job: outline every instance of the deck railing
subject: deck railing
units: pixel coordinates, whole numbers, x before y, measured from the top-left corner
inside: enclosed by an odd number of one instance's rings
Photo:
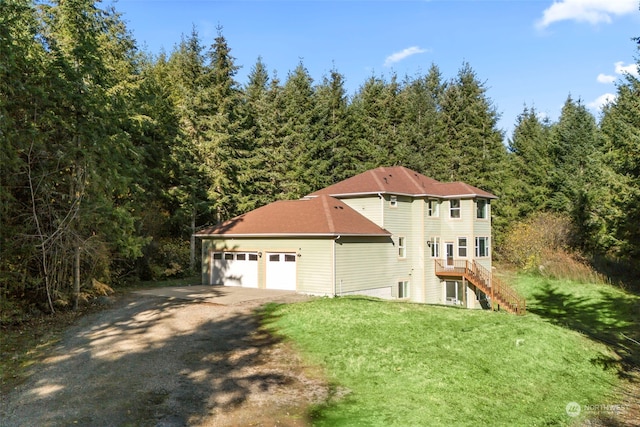
[[[510,312],[517,314],[526,314],[526,301],[512,288],[495,276],[487,269],[474,261],[460,260],[449,261],[437,259],[435,261],[435,271],[437,276],[450,276],[455,277],[460,276],[464,277],[483,292],[489,297],[493,308],[502,308]]]

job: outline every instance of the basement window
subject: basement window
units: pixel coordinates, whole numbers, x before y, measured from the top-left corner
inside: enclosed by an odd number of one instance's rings
[[[401,299],[406,299],[410,297],[410,293],[409,281],[399,281],[398,284],[398,298]]]

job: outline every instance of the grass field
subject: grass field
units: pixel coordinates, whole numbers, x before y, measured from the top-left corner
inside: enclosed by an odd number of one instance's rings
[[[524,277],[518,284],[520,291],[530,298],[531,313],[523,317],[491,312],[383,301],[361,297],[318,299],[307,303],[269,306],[265,315],[265,325],[294,343],[312,364],[321,366],[339,394],[346,396],[314,409],[312,415],[315,425],[409,426],[432,425],[570,425],[584,419],[584,414],[574,418],[567,415],[566,406],[573,401],[585,406],[616,404],[613,393],[625,368],[619,364],[622,349],[605,342],[621,333],[631,333],[636,298],[613,289],[591,288],[587,284],[578,290],[571,284]],[[572,317],[579,320],[581,326],[601,328],[593,333],[577,332]],[[603,302],[605,310],[601,312],[595,308]]]

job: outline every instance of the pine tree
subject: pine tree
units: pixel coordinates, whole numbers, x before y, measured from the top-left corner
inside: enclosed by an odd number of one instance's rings
[[[399,138],[399,125],[401,121],[398,96],[399,86],[394,75],[392,81],[388,83],[383,78],[371,77],[363,84],[355,95],[350,108],[354,122],[354,151],[358,162],[362,165],[362,169],[366,170],[374,167],[396,165],[400,163],[395,148]]]
[[[280,119],[282,126],[282,137],[279,149],[284,150],[287,169],[284,173],[281,188],[284,197],[289,199],[298,198],[317,189],[316,182],[318,175],[313,169],[315,163],[316,167],[324,160],[318,157],[318,122],[316,104],[316,98],[313,86],[313,80],[304,66],[301,62],[294,71],[290,73],[283,87],[281,95],[282,107]],[[324,169],[325,165],[319,165]]]
[[[208,109],[205,115],[200,118],[204,122],[205,130],[203,136],[197,147],[200,160],[203,162],[203,171],[209,184],[207,192],[211,207],[218,222],[228,219],[238,214],[235,195],[241,194],[241,186],[247,183],[247,179],[243,175],[243,161],[247,156],[242,134],[241,97],[239,86],[235,79],[238,68],[234,63],[234,59],[230,54],[230,49],[220,26],[217,36],[207,55],[210,61],[205,73],[206,85],[204,89]]]
[[[439,150],[444,146],[440,143],[441,124],[439,108],[439,99],[443,89],[440,72],[436,66],[432,65],[427,75],[411,79],[407,78],[400,93],[400,101],[402,112],[402,118],[399,127],[400,140],[401,142],[396,150],[400,159],[401,164],[435,178],[445,176],[441,160],[443,156]]]
[[[506,150],[502,142],[503,138],[502,132],[497,128],[499,116],[490,99],[486,98],[486,90],[468,63],[465,63],[456,76],[443,91],[440,104],[443,130],[441,143],[446,145],[440,151],[443,155],[442,161],[449,171],[448,181],[463,181],[500,195],[503,182],[506,158]]]
[[[552,170],[550,176],[550,183],[552,194],[549,207],[558,212],[570,215],[579,230],[578,243],[587,248],[592,248],[591,236],[599,226],[600,220],[592,214],[597,201],[595,196],[602,183],[601,170],[602,165],[601,142],[594,117],[579,100],[575,101],[569,96],[563,107],[559,121],[552,128],[551,142]]]
[[[246,183],[238,205],[240,212],[244,212],[267,204],[277,199],[279,178],[276,175],[273,141],[273,132],[275,128],[271,126],[273,113],[269,90],[270,80],[265,64],[259,57],[248,77],[248,82],[243,91],[244,98],[242,103],[243,109],[244,127],[248,154],[246,161],[244,173],[246,178]]]
[[[609,171],[607,191],[611,202],[607,206],[605,248],[611,249],[616,255],[632,260],[637,264],[640,258],[640,201],[640,80],[632,75],[627,75],[625,80],[618,87],[616,100],[604,110],[601,127],[604,138],[606,163]]]
[[[550,148],[550,123],[546,120],[540,120],[536,109],[525,107],[523,111],[518,117],[513,135],[509,142],[510,171],[513,178],[506,198],[513,211],[512,219],[522,219],[535,212],[547,210],[551,199],[551,191],[549,179],[549,173],[552,168]]]
[[[318,148],[314,154],[317,158],[313,166],[321,168],[317,170],[318,178],[311,184],[317,189],[324,187],[362,172],[359,168],[351,146],[351,122],[348,107],[348,100],[344,86],[344,77],[334,68],[329,76],[325,76],[321,84],[315,89],[317,98],[318,136]]]

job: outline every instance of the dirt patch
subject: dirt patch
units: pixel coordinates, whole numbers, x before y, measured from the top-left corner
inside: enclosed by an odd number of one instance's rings
[[[256,311],[264,301],[252,301],[231,305],[221,305],[148,296],[130,295],[119,298],[110,308],[85,317],[67,331],[63,339],[42,362],[32,367],[29,378],[2,397],[0,412],[3,426],[51,425],[122,426],[204,426],[273,425],[296,426],[308,425],[308,405],[325,402],[330,392],[327,384],[307,366],[289,346],[259,328]],[[300,300],[301,296],[293,295],[287,299]]]

